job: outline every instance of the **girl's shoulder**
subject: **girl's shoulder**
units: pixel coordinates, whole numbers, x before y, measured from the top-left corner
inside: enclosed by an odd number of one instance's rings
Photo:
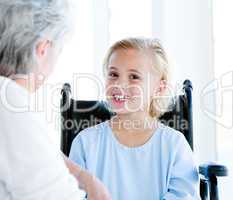
[[[179,145],[181,143],[187,143],[187,142],[183,133],[173,128],[168,126],[161,123],[159,123],[159,130],[160,130],[159,132],[160,140],[162,140],[169,144],[170,147],[170,145],[174,146]]]

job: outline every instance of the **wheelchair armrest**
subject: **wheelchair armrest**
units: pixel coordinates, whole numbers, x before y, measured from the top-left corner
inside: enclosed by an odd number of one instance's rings
[[[211,200],[219,200],[218,189],[218,184],[217,177],[221,177],[226,176],[228,175],[228,171],[226,166],[217,164],[215,163],[207,163],[209,164],[204,164],[199,166],[199,173],[204,176],[204,180],[203,178],[201,178],[200,183],[200,192],[201,198],[202,200],[206,200],[209,199],[208,196],[210,197]],[[208,194],[209,191],[209,195]]]
[[[203,164],[199,166],[199,173],[202,175],[207,179],[211,178],[212,176],[219,177],[226,176],[228,175],[228,171],[226,166],[217,164],[215,163],[206,163],[208,164]]]

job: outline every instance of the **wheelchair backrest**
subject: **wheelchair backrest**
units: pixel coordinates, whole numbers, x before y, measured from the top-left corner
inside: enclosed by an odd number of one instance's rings
[[[110,119],[116,113],[112,113],[107,103],[103,101],[88,101],[76,100],[71,97],[71,88],[69,84],[64,84],[62,91],[61,106],[61,115],[62,123],[61,132],[61,149],[67,156],[70,150],[73,139],[77,136],[80,131],[88,127],[93,126],[102,122]],[[158,119],[163,123],[183,133],[191,147],[193,150],[193,139],[192,116],[192,86],[190,81],[186,80],[183,84],[183,90],[182,94],[175,97],[175,104],[170,108],[168,112],[165,113]]]

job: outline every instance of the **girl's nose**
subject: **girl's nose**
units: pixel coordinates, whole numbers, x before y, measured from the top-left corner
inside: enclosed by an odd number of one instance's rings
[[[123,89],[124,90],[128,88],[128,84],[127,81],[119,81],[117,84],[119,88]]]

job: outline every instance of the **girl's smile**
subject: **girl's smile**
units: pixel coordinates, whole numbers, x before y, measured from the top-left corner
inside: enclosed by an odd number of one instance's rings
[[[154,93],[155,88],[159,87],[159,78],[158,74],[154,71],[152,66],[153,64],[151,57],[143,53],[138,50],[132,49],[126,50],[118,50],[114,52],[110,58],[109,65],[107,71],[106,88],[106,92],[107,98],[114,112],[118,114],[123,114],[135,112],[147,112],[149,104]]]

